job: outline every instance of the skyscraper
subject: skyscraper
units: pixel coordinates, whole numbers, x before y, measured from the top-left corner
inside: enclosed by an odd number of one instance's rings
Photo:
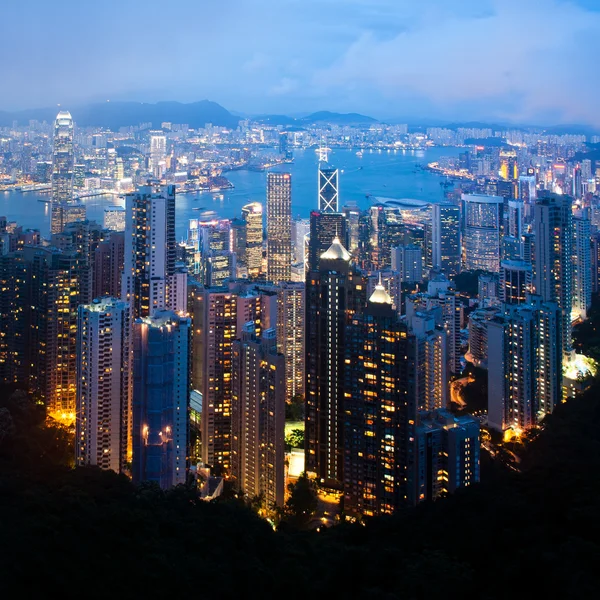
[[[232,343],[232,438],[231,471],[238,490],[242,490],[248,497],[263,496],[267,507],[282,506],[284,501],[284,463],[285,395],[285,358],[277,352],[275,329],[266,329],[259,338],[254,332],[254,323],[250,322],[243,327],[241,338]]]
[[[193,308],[194,337],[193,360],[193,387],[202,393],[203,407],[201,427],[202,437],[202,459],[205,464],[212,467],[218,465],[227,471],[231,465],[231,422],[232,382],[231,378],[232,358],[232,345],[237,336],[237,295],[223,288],[196,289]]]
[[[339,197],[338,174],[338,169],[332,168],[325,168],[319,165],[318,176],[318,210],[325,213],[331,212],[335,213],[339,212]]]
[[[155,310],[168,309],[176,311],[185,310],[186,294],[180,292],[185,289],[186,274],[176,269],[175,215],[175,185],[166,186],[143,186],[136,192],[126,195],[127,222],[125,236],[125,261],[122,288],[122,298],[130,303],[134,318],[151,316]]]
[[[166,137],[162,131],[152,131],[150,137],[150,147],[149,170],[156,179],[161,179],[166,171]]]
[[[84,204],[77,202],[70,202],[68,203],[60,201],[52,204],[51,211],[51,226],[50,230],[51,234],[56,234],[61,233],[67,224],[86,220],[86,209]]]
[[[94,264],[93,275],[93,298],[98,298],[104,296],[109,296],[117,298],[121,297],[121,291],[122,277],[124,265],[124,257],[125,235],[123,232],[110,232],[108,239],[100,242],[94,251],[93,260]]]
[[[537,425],[542,417],[551,413],[562,398],[562,391],[561,312],[556,302],[544,302],[540,296],[528,296],[526,303],[518,305],[506,305],[506,315],[488,321],[488,421],[490,426],[501,431],[510,428],[520,432]]]
[[[432,207],[431,226],[431,256],[433,269],[444,271],[449,277],[454,276],[460,272],[461,258],[460,213],[459,207],[452,204],[440,204],[434,203]]]
[[[588,214],[588,209],[579,210],[574,216],[573,221],[573,255],[574,259],[573,268],[573,305],[572,309],[574,318],[585,320],[591,305],[592,295],[591,272],[591,225]]]
[[[133,373],[133,454],[132,471],[134,483],[153,481],[165,489],[186,481],[186,461],[188,421],[190,338],[190,320],[170,311],[157,310],[152,316],[137,319],[134,324]]]
[[[87,305],[80,305],[78,311],[77,346],[77,400],[76,423],[76,464],[81,465],[92,465],[122,473],[131,459],[131,391],[130,380],[131,366],[130,313],[128,304],[114,298],[104,298]]]
[[[400,274],[401,282],[421,282],[423,279],[423,257],[422,248],[413,244],[404,246],[404,244],[391,249],[391,269]]]
[[[69,111],[60,111],[56,118],[54,126],[53,152],[52,173],[52,199],[53,203],[65,203],[70,202],[73,198],[74,143],[74,129],[73,120]]]
[[[344,354],[347,324],[355,312],[363,307],[365,302],[366,282],[350,263],[351,256],[336,237],[329,249],[321,255],[318,269],[307,274],[306,297],[306,469],[316,473],[317,477],[327,485],[339,485],[343,480],[343,435],[344,395],[346,391],[344,380],[345,359]]]
[[[318,270],[321,255],[328,250],[336,237],[344,244],[347,236],[347,232],[345,215],[341,213],[327,213],[316,211],[311,211],[310,216],[310,234],[308,260],[308,265],[307,270]]]
[[[531,293],[532,283],[532,271],[531,264],[521,260],[502,260],[500,267],[499,292],[499,300],[504,303],[513,304],[521,304],[525,302],[527,294]]]
[[[246,224],[246,241],[245,256],[248,275],[249,279],[256,279],[260,277],[262,269],[263,231],[263,205],[257,202],[252,202],[242,207],[242,217]]]
[[[493,196],[463,194],[464,214],[463,257],[465,270],[481,270],[498,273],[500,260],[501,234],[503,211],[503,197]]]
[[[291,280],[292,249],[291,230],[291,175],[287,173],[268,173],[267,178],[267,279],[275,283]]]
[[[277,286],[277,349],[285,358],[285,377],[286,401],[291,402],[297,395],[304,396],[305,376],[305,284],[301,282],[285,282]]]
[[[572,201],[570,197],[563,195],[547,194],[538,198],[534,208],[534,228],[535,238],[534,281],[535,293],[540,296],[544,302],[556,302],[562,312],[562,323],[560,328],[562,333],[561,351],[565,359],[569,359],[571,352],[571,326],[573,267],[573,232]]]
[[[416,345],[414,336],[409,336],[405,324],[401,323],[383,286],[378,284],[363,312],[353,315],[348,325],[343,351],[344,360],[343,387],[344,404],[338,408],[344,428],[343,443],[344,468],[343,472],[345,508],[350,514],[372,516],[389,513],[406,504],[408,475],[417,410],[414,383]]]

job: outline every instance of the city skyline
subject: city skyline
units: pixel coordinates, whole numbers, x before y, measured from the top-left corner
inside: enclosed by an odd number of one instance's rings
[[[134,4],[119,7],[120,20],[107,20],[112,13],[65,0],[61,11],[37,1],[7,7],[6,22],[26,19],[33,33],[27,52],[13,52],[22,42],[11,29],[0,43],[0,50],[12,56],[11,68],[1,72],[6,85],[2,109],[11,110],[58,104],[73,107],[89,101],[128,100],[152,102],[160,100],[192,101],[208,97],[237,111],[249,114],[292,112],[297,113],[326,109],[343,112],[365,112],[381,119],[410,119],[485,120],[539,124],[577,123],[600,126],[593,99],[598,91],[591,58],[598,43],[594,34],[600,24],[599,6],[591,0],[544,0],[533,6],[513,1],[462,2],[456,7],[437,0],[424,6],[380,0],[375,6],[365,0],[298,3],[278,3],[268,0],[250,6],[238,0],[225,15],[217,3],[207,2],[201,8],[191,3],[185,6],[186,19],[178,24],[177,45],[180,69],[167,68],[172,59],[166,55],[147,62],[137,51],[137,41],[123,29],[132,17],[141,28],[154,22],[158,5],[150,2],[139,12]],[[86,42],[108,32],[124,41],[110,50]],[[69,25],[73,36],[50,48],[47,43],[54,29]],[[88,67],[97,74],[80,87],[74,74]],[[212,24],[198,41],[194,16]],[[207,66],[199,57],[216,45],[213,61]],[[71,68],[57,71],[53,66],[67,61]],[[219,45],[224,31],[228,42],[226,48]],[[20,77],[24,68],[30,73],[26,81]],[[156,69],[164,73],[157,84]],[[398,56],[410,56],[410,60],[394,60]],[[569,91],[576,87],[581,93],[574,95]],[[196,77],[200,68],[206,77]],[[237,90],[245,89],[243,100]]]

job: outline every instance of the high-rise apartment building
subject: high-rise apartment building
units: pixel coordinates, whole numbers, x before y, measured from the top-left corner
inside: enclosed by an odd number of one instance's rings
[[[99,298],[105,296],[120,298],[124,262],[125,235],[123,232],[110,232],[108,239],[100,242],[94,251],[93,258],[94,265],[93,272],[93,298]]]
[[[318,175],[318,210],[327,213],[335,213],[339,212],[339,181],[338,183],[339,174],[338,169],[319,166]]]
[[[260,278],[262,270],[263,252],[263,205],[257,202],[253,202],[242,207],[242,217],[245,223],[246,238],[245,243],[245,262],[249,279],[256,279]]]
[[[91,304],[79,306],[77,330],[77,399],[75,444],[76,448],[76,465],[92,465],[122,473],[131,461],[131,329],[129,305],[114,298],[97,299]]]
[[[501,234],[503,215],[503,198],[498,196],[491,196],[471,194],[462,194],[464,210],[463,251],[463,262],[465,270],[481,270],[491,272],[498,272],[500,260]]]
[[[411,461],[412,447],[417,410],[414,383],[416,339],[407,332],[405,324],[401,323],[388,295],[382,285],[378,284],[363,312],[353,315],[348,325],[344,346],[343,394],[345,403],[339,409],[343,415],[344,432],[343,439],[343,457],[344,507],[350,514],[370,516],[389,514],[406,503],[409,465]]]
[[[540,296],[528,296],[526,303],[518,305],[506,305],[505,315],[488,321],[488,421],[490,426],[501,431],[510,428],[519,432],[535,426],[546,414],[550,414],[562,399],[562,321],[561,312],[556,302],[544,302]]]
[[[169,309],[178,312],[186,309],[185,301],[186,273],[176,268],[175,216],[175,185],[166,186],[143,186],[137,191],[126,196],[127,222],[125,236],[125,261],[122,284],[122,299],[130,303],[134,318],[151,316],[155,310]]]
[[[448,276],[454,276],[460,272],[461,262],[460,208],[452,204],[437,204],[432,204],[431,225],[431,265],[433,269],[443,271]]]
[[[152,131],[150,137],[150,153],[148,169],[153,176],[155,178],[160,180],[166,171],[166,137],[162,131]]]
[[[571,316],[573,301],[572,287],[573,283],[573,231],[572,200],[567,195],[544,194],[540,196],[534,206],[534,221],[533,226],[535,235],[534,282],[535,293],[540,296],[544,302],[556,302],[562,312],[562,322],[561,326],[562,340],[561,350],[564,358],[569,359],[571,352]]]
[[[247,497],[262,496],[267,507],[282,506],[284,502],[284,481],[285,377],[285,358],[277,352],[276,333],[274,329],[266,329],[259,338],[255,333],[254,323],[250,322],[243,327],[241,338],[232,343],[232,436],[231,473],[238,489],[243,491]]]
[[[287,173],[268,173],[267,178],[267,279],[275,283],[291,280],[292,249],[291,228],[291,206],[292,202],[291,195],[291,175]]]
[[[391,249],[391,269],[399,274],[402,282],[421,282],[423,279],[423,255],[422,248],[413,244],[401,245]]]
[[[354,313],[365,305],[366,282],[350,263],[351,256],[336,237],[329,249],[320,256],[318,270],[307,273],[306,292],[306,376],[305,398],[306,414],[306,471],[315,472],[318,478],[327,485],[339,485],[343,480],[343,420],[345,391],[344,376],[345,360],[344,353],[347,325]]]
[[[289,403],[297,396],[304,396],[305,372],[305,284],[301,282],[285,282],[277,286],[277,349],[285,358],[285,379],[286,399]]]
[[[502,260],[500,266],[499,287],[499,291],[498,295],[500,302],[511,304],[521,304],[525,302],[527,294],[531,293],[532,289],[532,269],[531,264],[522,260]]]
[[[592,293],[591,272],[591,224],[588,215],[588,209],[578,210],[573,219],[573,299],[572,314],[573,318],[584,320],[587,318],[588,312],[591,306]]]
[[[70,202],[73,198],[74,142],[74,126],[71,114],[67,111],[60,111],[56,118],[54,126],[53,151],[52,172],[52,200],[53,204]]]
[[[124,232],[126,227],[126,210],[120,206],[112,206],[104,209],[103,224],[104,229],[119,232]]]
[[[151,317],[139,318],[134,323],[133,346],[133,392],[132,396],[133,418],[133,442],[132,473],[134,483],[153,481],[165,489],[185,482],[187,473],[186,457],[188,437],[188,402],[190,391],[189,376],[190,368],[190,320],[171,311],[156,310]]]

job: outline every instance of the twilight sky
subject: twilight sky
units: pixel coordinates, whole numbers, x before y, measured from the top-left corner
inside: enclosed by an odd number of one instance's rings
[[[0,108],[9,110],[61,104],[67,108],[90,100],[193,101],[208,98],[240,113],[297,113],[317,110],[358,111],[380,118],[460,120],[493,120],[540,124],[579,123],[600,126],[598,59],[600,52],[600,0],[179,0],[173,3],[162,0],[2,0],[0,48]]]

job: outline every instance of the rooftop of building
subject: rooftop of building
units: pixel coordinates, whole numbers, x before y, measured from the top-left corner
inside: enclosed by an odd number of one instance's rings
[[[328,250],[321,254],[320,258],[327,260],[338,260],[351,261],[351,254],[345,249],[340,240],[337,236],[336,236]]]

